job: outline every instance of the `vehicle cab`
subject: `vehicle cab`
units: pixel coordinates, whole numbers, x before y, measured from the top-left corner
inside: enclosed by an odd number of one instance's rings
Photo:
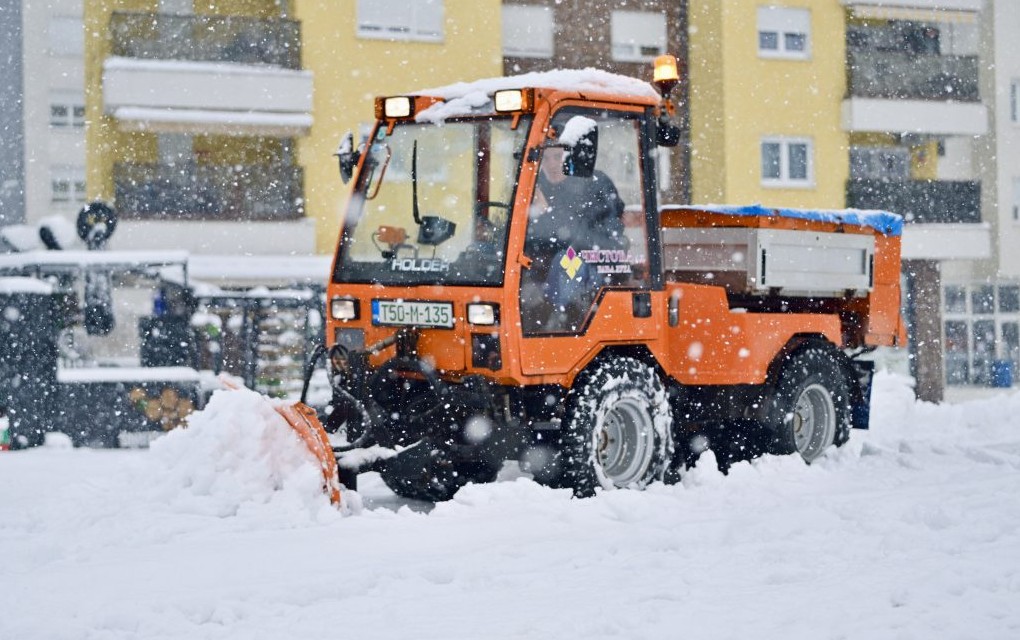
[[[342,176],[355,178],[328,290],[330,308],[327,342],[360,351],[387,340],[400,328],[414,329],[414,353],[450,380],[477,373],[501,384],[566,383],[607,340],[648,340],[660,322],[651,303],[652,291],[661,290],[654,156],[659,137],[661,98],[648,83],[591,70],[552,72],[459,85],[413,95],[377,99],[377,125],[357,150],[349,136],[338,151]],[[394,354],[381,348],[370,358],[375,366]],[[556,197],[547,192],[565,183]]]

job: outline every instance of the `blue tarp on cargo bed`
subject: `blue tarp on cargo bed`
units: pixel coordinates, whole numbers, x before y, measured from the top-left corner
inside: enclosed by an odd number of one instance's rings
[[[665,208],[700,211],[730,215],[753,216],[777,216],[833,223],[853,224],[871,228],[885,235],[897,236],[902,234],[903,219],[900,215],[884,211],[851,209],[795,209],[766,207],[759,204],[745,206],[715,205],[674,206]]]

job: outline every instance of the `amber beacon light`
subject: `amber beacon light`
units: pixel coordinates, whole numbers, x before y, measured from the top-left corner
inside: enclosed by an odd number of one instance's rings
[[[660,92],[663,98],[668,98],[672,90],[679,83],[679,77],[677,61],[673,55],[666,54],[657,57],[654,61],[653,82]]]

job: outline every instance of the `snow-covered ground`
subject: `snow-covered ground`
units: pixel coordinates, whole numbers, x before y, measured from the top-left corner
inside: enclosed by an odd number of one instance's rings
[[[725,478],[711,465],[711,454],[677,486],[655,486],[644,492],[608,492],[588,500],[574,500],[567,491],[546,489],[509,470],[498,484],[466,487],[453,501],[430,508],[397,499],[372,475],[362,478],[361,508],[342,516],[318,492],[318,478],[288,432],[278,430],[270,409],[240,397],[215,403],[193,428],[162,439],[149,451],[74,450],[57,446],[0,455],[0,639],[241,638],[721,638],[1020,639],[1020,393],[942,407],[915,403],[904,378],[882,373],[877,379],[872,431],[855,433],[850,443],[809,467],[792,458],[771,457],[736,465]]]

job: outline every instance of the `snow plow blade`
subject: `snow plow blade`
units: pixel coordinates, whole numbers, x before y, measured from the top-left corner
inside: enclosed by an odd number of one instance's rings
[[[288,405],[274,405],[274,409],[300,438],[319,464],[323,479],[322,489],[333,505],[340,507],[342,503],[337,463],[329,438],[314,409],[303,402],[298,401]],[[239,390],[243,387],[227,377],[221,377],[220,382],[227,390]]]
[[[336,458],[327,434],[318,418],[315,410],[302,402],[297,402],[291,405],[281,405],[274,407],[277,412],[300,437],[320,465],[323,481],[323,491],[329,496],[331,503],[337,506],[341,506],[341,493]]]

